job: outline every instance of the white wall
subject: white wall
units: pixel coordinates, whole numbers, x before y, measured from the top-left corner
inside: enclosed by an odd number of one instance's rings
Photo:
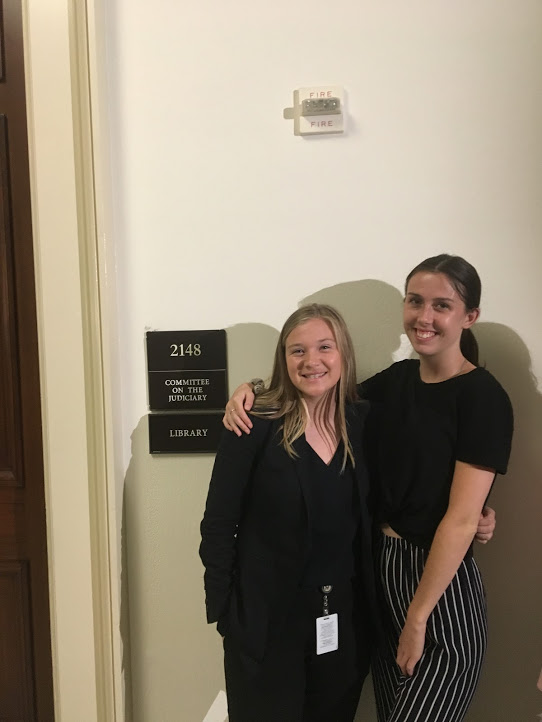
[[[482,349],[515,400],[522,454],[514,457],[510,477],[501,481],[493,501],[499,512],[498,538],[478,555],[487,572],[494,644],[471,720],[532,719],[542,706],[535,684],[542,658],[539,607],[542,580],[539,572],[516,573],[527,544],[540,551],[540,457],[532,436],[542,425],[540,394],[530,372],[542,374],[539,281],[542,258],[542,73],[542,4],[536,0],[379,1],[355,0],[189,2],[120,0],[107,6],[107,65],[113,177],[113,224],[118,266],[123,440],[126,472],[122,537],[126,556],[124,582],[129,594],[122,616],[130,621],[135,722],[202,721],[223,683],[218,635],[204,623],[198,529],[213,457],[149,457],[146,434],[145,329],[229,328],[230,384],[265,371],[277,328],[304,297],[334,298],[356,326],[361,374],[388,362],[399,341],[400,290],[404,276],[417,261],[444,250],[464,255],[477,266],[484,282]],[[281,117],[296,87],[330,83],[345,86],[349,127],[345,136],[293,137],[293,123]]]

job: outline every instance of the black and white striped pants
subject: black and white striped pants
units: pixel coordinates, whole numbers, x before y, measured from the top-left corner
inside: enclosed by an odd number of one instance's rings
[[[405,622],[407,611],[422,574],[428,552],[403,539],[399,539],[382,534],[379,556],[380,572],[387,640],[386,647],[374,662],[373,677],[379,722],[459,722],[463,720],[476,688],[487,643],[487,627],[485,593],[479,571],[472,557],[465,559],[428,620],[424,652],[412,677],[403,676],[395,660],[399,637]]]

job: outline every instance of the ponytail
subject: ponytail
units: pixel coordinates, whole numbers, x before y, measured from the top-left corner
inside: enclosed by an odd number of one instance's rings
[[[476,366],[479,366],[479,349],[477,341],[474,334],[470,328],[466,329],[463,329],[460,341],[460,349],[464,357],[470,362]]]

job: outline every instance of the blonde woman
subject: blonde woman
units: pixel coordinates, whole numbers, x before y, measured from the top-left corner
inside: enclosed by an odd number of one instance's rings
[[[204,564],[207,616],[224,638],[225,670],[230,722],[352,722],[370,659],[370,620],[376,617],[371,544],[371,522],[367,508],[368,484],[361,447],[367,404],[357,402],[354,351],[343,317],[329,306],[315,304],[298,309],[285,323],[277,345],[270,385],[258,398],[251,416],[252,434],[240,436],[225,431],[217,454],[202,523],[200,555]]]

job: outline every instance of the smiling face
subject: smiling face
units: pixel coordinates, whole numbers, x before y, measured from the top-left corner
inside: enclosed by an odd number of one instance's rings
[[[315,402],[322,398],[326,393],[335,387],[341,376],[342,361],[334,334],[330,326],[323,319],[315,318],[309,320],[293,329],[286,339],[285,348],[285,357],[289,378],[305,400]]]
[[[420,356],[433,357],[460,354],[460,340],[463,329],[469,328],[478,319],[479,309],[467,310],[464,301],[444,273],[437,273],[421,271],[412,276],[408,283],[404,304],[403,319],[405,331],[414,349]]]

